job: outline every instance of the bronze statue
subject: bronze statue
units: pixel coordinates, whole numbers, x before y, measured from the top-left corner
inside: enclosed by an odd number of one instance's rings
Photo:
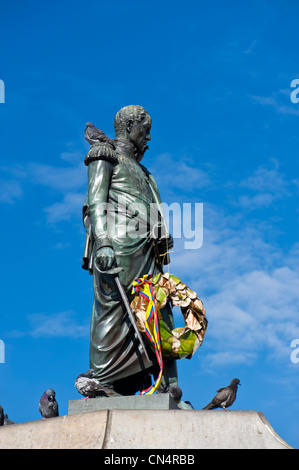
[[[85,159],[85,163],[88,167],[88,191],[83,210],[83,218],[86,231],[86,240],[82,267],[93,275],[94,299],[91,322],[90,357],[90,371],[79,376],[97,384],[95,394],[109,396],[116,394],[132,395],[148,386],[159,371],[155,355],[146,343],[143,347],[137,336],[120,291],[119,284],[123,286],[128,302],[132,301],[132,284],[135,279],[149,273],[156,274],[162,271],[162,266],[169,263],[168,251],[174,245],[165,223],[159,192],[154,178],[148,170],[140,163],[148,147],[152,122],[150,116],[143,107],[132,105],[122,108],[116,115],[114,121],[115,139],[109,139],[105,134],[90,123],[86,126],[85,137],[92,146]],[[163,376],[158,392],[163,393],[172,390],[177,393],[178,385],[176,360],[164,359]],[[174,328],[173,315],[168,302],[161,311],[164,320],[170,329]],[[154,222],[148,223],[153,217],[151,207],[156,207]],[[81,394],[83,389],[77,387]]]

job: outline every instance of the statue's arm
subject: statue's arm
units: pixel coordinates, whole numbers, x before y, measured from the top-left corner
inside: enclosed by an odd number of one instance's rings
[[[111,162],[104,160],[98,160],[88,164],[88,193],[87,197],[88,211],[88,216],[94,241],[95,254],[96,260],[99,264],[100,268],[104,270],[108,269],[112,266],[114,259],[114,253],[112,244],[107,232],[107,214],[106,210],[109,197],[109,190],[113,169],[113,165]]]

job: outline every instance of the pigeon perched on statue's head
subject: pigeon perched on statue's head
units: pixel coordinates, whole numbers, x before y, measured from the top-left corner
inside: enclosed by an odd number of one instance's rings
[[[95,127],[91,122],[87,122],[84,134],[85,138],[90,144],[91,145],[101,142],[107,142],[113,144],[113,140],[107,137],[105,133],[101,130]]]
[[[225,409],[229,407],[235,402],[237,393],[238,385],[241,385],[239,379],[235,378],[231,381],[231,382],[229,386],[217,390],[218,393],[216,395],[209,404],[204,407],[203,410],[212,410],[217,408],[221,408],[225,410]]]
[[[39,410],[43,418],[50,418],[59,416],[58,408],[58,404],[55,398],[55,391],[52,389],[47,389],[42,396],[39,402]]]

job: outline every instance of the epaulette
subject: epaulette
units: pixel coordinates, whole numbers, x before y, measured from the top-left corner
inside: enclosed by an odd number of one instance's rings
[[[112,144],[105,142],[100,142],[91,146],[91,147],[84,160],[84,164],[87,166],[92,162],[98,160],[105,160],[110,162],[115,163],[118,161],[116,154],[116,153]]]

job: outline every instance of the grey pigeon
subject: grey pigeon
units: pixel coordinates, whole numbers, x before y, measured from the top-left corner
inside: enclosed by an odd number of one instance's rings
[[[194,408],[190,401],[186,400],[184,403],[190,407],[192,408],[190,409],[194,409]]]
[[[8,425],[15,424],[15,422],[9,419],[7,414],[4,414],[4,411],[2,406],[0,404],[0,426],[4,426]]]
[[[0,426],[3,426],[4,424],[4,413],[3,408],[0,404]]]
[[[170,395],[176,403],[179,403],[182,397],[182,392],[181,388],[177,385],[171,385],[166,389],[166,393],[169,393]]]
[[[7,414],[4,414],[4,426],[8,425],[12,425],[16,423],[15,422],[9,419]]]
[[[100,381],[93,377],[94,373],[93,369],[89,369],[86,373],[83,373],[78,376],[75,381],[75,386],[80,394],[87,398],[93,398],[97,396],[121,396],[114,391],[112,386],[106,384],[102,384]]]
[[[55,391],[52,389],[47,389],[42,396],[39,402],[39,410],[43,418],[50,418],[59,416],[58,408],[58,404],[55,398]]]
[[[225,410],[225,409],[229,407],[235,402],[237,393],[238,385],[241,385],[239,379],[235,378],[231,382],[229,386],[217,390],[218,393],[216,395],[209,404],[202,408],[204,410],[212,410],[217,408],[221,408]]]
[[[167,387],[165,392],[170,394],[170,395],[176,403],[179,409],[187,410],[191,410],[194,409],[192,405],[189,401],[183,401],[182,398],[183,393],[182,392],[181,388],[177,385],[171,385]]]
[[[91,145],[96,144],[94,143],[104,142],[113,143],[112,139],[108,138],[105,133],[101,130],[95,127],[91,122],[87,122],[84,134],[85,138],[90,144]]]

